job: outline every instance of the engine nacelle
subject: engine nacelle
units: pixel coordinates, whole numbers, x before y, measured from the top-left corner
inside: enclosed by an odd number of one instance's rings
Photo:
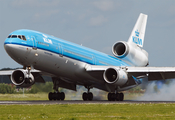
[[[103,74],[104,79],[107,83],[112,84],[119,86],[121,86],[125,84],[128,80],[128,76],[126,72],[121,69],[117,70],[113,68],[109,68],[105,70]]]
[[[11,76],[11,80],[14,85],[22,87],[30,87],[31,86],[35,83],[33,75],[30,73],[28,75],[28,71],[27,70],[20,69],[13,71],[13,72]]]
[[[113,45],[112,50],[112,51],[114,55],[115,56],[120,59],[121,59],[130,64],[136,66],[147,66],[148,64],[148,53],[144,50],[139,47],[135,44],[133,43],[129,43],[121,41],[122,42],[118,42]]]

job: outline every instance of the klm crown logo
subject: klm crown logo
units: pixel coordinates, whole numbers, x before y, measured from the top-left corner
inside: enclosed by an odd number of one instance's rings
[[[139,36],[139,32],[137,31],[139,30],[135,31],[135,34],[138,38]]]
[[[133,42],[137,44],[142,46],[143,42],[142,44],[142,39],[139,38],[139,34],[138,30],[136,31],[135,32],[135,36],[132,36]]]

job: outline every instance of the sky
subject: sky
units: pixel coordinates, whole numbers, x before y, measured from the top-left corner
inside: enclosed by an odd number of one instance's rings
[[[146,31],[144,44],[143,48],[149,53],[149,66],[167,66],[171,67],[175,66],[175,1],[173,0],[129,0],[0,0],[0,69],[6,67],[16,68],[21,66],[10,58],[7,54],[4,49],[4,42],[7,36],[12,32],[19,29],[29,29],[38,31],[79,44],[112,55],[111,51],[113,44],[119,41],[127,41],[133,28],[140,13],[148,14],[148,19]]]

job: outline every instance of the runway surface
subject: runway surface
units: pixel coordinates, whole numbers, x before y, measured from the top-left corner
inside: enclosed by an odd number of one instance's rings
[[[77,100],[73,100],[57,101],[48,101],[50,100],[41,101],[37,100],[39,101],[0,101],[0,105],[11,105],[15,104],[24,105],[30,105],[45,104],[158,104],[171,103],[175,103],[175,101],[134,101],[130,100],[120,101],[109,101],[105,100],[95,101],[87,101]]]

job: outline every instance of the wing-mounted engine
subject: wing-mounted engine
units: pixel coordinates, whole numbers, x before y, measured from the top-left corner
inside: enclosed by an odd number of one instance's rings
[[[120,41],[120,42],[115,43],[112,48],[112,53],[113,51],[114,56],[120,59],[125,61],[126,62],[131,65],[138,66],[147,66],[148,64],[148,53],[144,50],[142,49],[137,45],[133,43],[134,44],[130,43],[130,44],[127,42]]]
[[[105,70],[103,74],[104,79],[107,83],[112,84],[119,86],[121,86],[125,84],[128,80],[128,76],[126,72],[124,70],[120,69],[116,70],[118,69],[111,68],[109,68]]]
[[[22,87],[28,87],[32,86],[35,82],[34,77],[30,72],[29,74],[27,70],[19,69],[14,71],[13,72],[11,76],[11,80],[14,85]]]

